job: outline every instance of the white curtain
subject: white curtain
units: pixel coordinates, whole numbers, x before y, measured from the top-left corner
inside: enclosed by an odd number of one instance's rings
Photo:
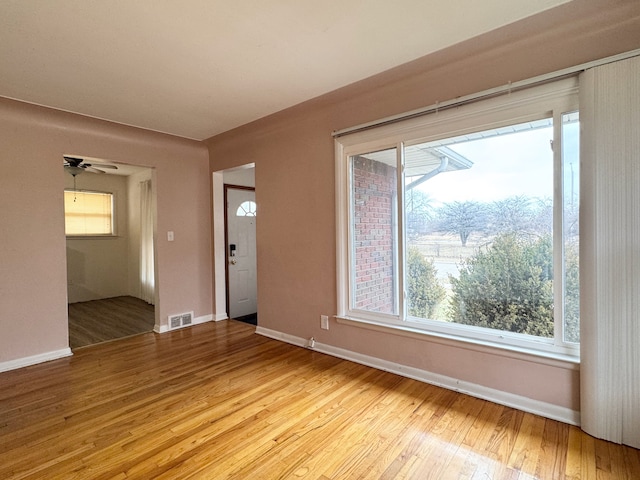
[[[141,231],[140,238],[141,242],[140,247],[140,270],[141,292],[141,298],[147,302],[153,305],[155,304],[155,275],[154,271],[153,218],[153,202],[152,185],[151,180],[140,182],[140,202],[141,208],[140,215]]]
[[[582,176],[581,222],[581,375],[581,422],[583,430],[596,437],[640,448],[640,58],[636,57],[588,70],[582,74],[580,86],[580,104]]]

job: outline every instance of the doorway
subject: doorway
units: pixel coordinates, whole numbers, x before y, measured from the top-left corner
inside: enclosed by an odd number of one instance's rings
[[[255,188],[251,187],[225,184],[224,190],[225,220],[225,241],[227,258],[226,267],[226,302],[230,318],[257,325],[257,267],[256,234],[257,207],[255,200]]]
[[[152,331],[156,323],[155,266],[155,172],[152,168],[129,165],[85,157],[84,162],[96,167],[75,176],[65,174],[65,190],[74,194],[67,194],[67,201],[79,201],[84,197],[80,193],[98,193],[111,195],[111,228],[109,232],[98,235],[66,234],[69,342],[72,349],[106,341]],[[100,167],[106,164],[117,168]],[[95,168],[105,173],[96,173]]]

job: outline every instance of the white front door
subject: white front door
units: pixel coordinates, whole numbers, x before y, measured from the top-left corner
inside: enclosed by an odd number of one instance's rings
[[[228,271],[229,317],[236,318],[257,313],[257,272],[256,249],[256,214],[255,191],[235,188],[227,188],[227,251]]]

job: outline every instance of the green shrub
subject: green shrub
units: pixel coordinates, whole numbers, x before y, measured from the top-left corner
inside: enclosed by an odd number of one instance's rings
[[[445,295],[445,291],[436,278],[436,271],[432,261],[428,261],[420,252],[416,247],[409,247],[407,254],[407,262],[408,270],[407,274],[408,292],[408,303],[409,315],[422,318],[432,318],[436,307]]]
[[[545,337],[553,337],[554,330],[553,315],[553,263],[551,234],[536,238],[519,237],[514,234],[503,234],[496,237],[493,243],[484,250],[479,251],[462,264],[459,278],[450,276],[453,294],[451,300],[450,318],[457,323],[485,327],[505,331],[521,333]]]

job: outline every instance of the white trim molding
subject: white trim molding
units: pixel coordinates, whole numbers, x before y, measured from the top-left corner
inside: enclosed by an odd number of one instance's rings
[[[466,105],[501,95],[509,95],[518,91],[573,76],[592,68],[635,57],[640,55],[640,49],[626,52],[545,74],[517,82],[513,82],[473,94],[456,98],[411,111],[387,117],[333,132],[332,136],[336,138],[346,135],[399,122]]]
[[[208,314],[199,317],[195,317],[193,321],[193,325],[201,324],[202,323],[206,323],[214,320],[213,314]]]
[[[575,356],[542,352],[537,350],[493,343],[489,341],[478,340],[470,337],[455,336],[421,329],[413,328],[409,325],[388,325],[380,322],[356,320],[335,316],[337,323],[399,336],[423,340],[427,339],[431,342],[462,349],[505,357],[511,359],[522,360],[532,363],[572,370],[580,370],[580,358]]]
[[[219,314],[215,314],[217,315],[213,316],[213,321],[217,322],[220,321],[229,319],[228,315],[225,313],[221,313]]]
[[[565,282],[553,281],[554,314],[550,317],[554,325],[554,332],[549,338],[522,333],[424,318],[413,318],[409,313],[409,298],[406,283],[408,276],[408,258],[405,250],[408,239],[403,223],[406,211],[403,197],[405,190],[403,150],[405,146],[445,139],[455,139],[463,135],[545,120],[553,125],[553,138],[557,146],[562,140],[561,120],[564,113],[576,112],[578,108],[578,78],[571,77],[481,102],[427,116],[422,116],[343,136],[335,140],[336,230],[336,279],[337,317],[339,322],[349,322],[354,325],[359,321],[370,328],[386,326],[415,333],[422,331],[427,335],[477,343],[532,354],[537,352],[544,357],[579,363],[580,346],[563,336],[564,314]],[[395,166],[396,188],[387,212],[385,238],[392,239],[386,251],[393,266],[390,291],[385,292],[391,307],[388,312],[359,306],[357,300],[360,283],[355,271],[361,266],[356,258],[358,219],[353,206],[358,200],[352,161],[359,156],[388,150],[387,165]],[[554,151],[553,184],[554,225],[552,230],[553,246],[553,259],[555,271],[562,271],[565,267],[565,257],[562,207],[564,203],[561,149],[557,147]],[[395,152],[395,160],[390,152]]]
[[[181,329],[190,327],[196,325],[209,322],[214,320],[214,318],[213,314],[209,314],[197,317],[194,317],[193,322],[189,325],[185,325],[170,330],[168,324],[160,325],[155,324],[153,331],[156,333],[162,334],[171,331],[175,331]],[[217,319],[215,321],[219,321]]]
[[[72,356],[73,354],[70,348],[66,348],[58,350],[21,358],[0,363],[0,372],[8,371],[41,363]]]
[[[303,347],[307,347],[309,343],[309,340],[274,330],[268,329],[257,325],[255,333],[269,338],[281,341],[298,346]],[[316,348],[318,344],[316,343]],[[314,349],[318,350],[318,348]]]
[[[370,356],[322,343],[284,333],[258,326],[255,330],[257,334],[294,345],[309,348],[316,351],[412,379],[458,392],[554,420],[576,426],[580,426],[580,413],[568,408],[529,398],[435,373]]]

